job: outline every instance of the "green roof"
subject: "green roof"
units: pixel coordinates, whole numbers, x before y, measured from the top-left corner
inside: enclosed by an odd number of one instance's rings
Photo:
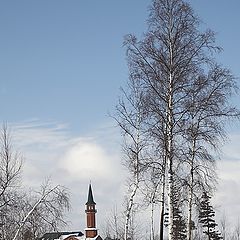
[[[89,184],[88,198],[86,205],[90,204],[94,204],[95,205],[96,204],[93,199],[93,195],[92,191],[91,184]]]

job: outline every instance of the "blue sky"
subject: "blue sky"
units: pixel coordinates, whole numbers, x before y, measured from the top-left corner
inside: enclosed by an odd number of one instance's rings
[[[22,151],[25,157],[24,182],[36,187],[47,176],[52,176],[56,182],[60,182],[69,187],[73,194],[73,207],[79,212],[86,199],[87,184],[91,178],[100,211],[105,212],[107,206],[113,206],[118,201],[123,189],[124,173],[121,166],[120,145],[121,140],[118,131],[114,128],[114,124],[108,116],[108,112],[113,112],[119,95],[121,86],[125,86],[127,79],[127,65],[125,59],[125,50],[122,44],[124,34],[133,33],[139,36],[146,30],[147,8],[151,0],[105,0],[99,1],[95,0],[43,0],[39,1],[27,0],[12,0],[8,1],[0,1],[0,72],[0,122],[7,121],[12,127],[17,147]],[[240,29],[239,0],[220,1],[216,0],[193,0],[191,4],[204,23],[204,27],[208,27],[217,32],[217,43],[225,49],[217,58],[223,65],[231,68],[236,77],[240,76],[239,60],[240,52]],[[236,126],[230,136],[229,144],[224,147],[224,157],[219,166],[221,179],[217,204],[222,205],[221,200],[226,199],[226,194],[230,194],[232,190],[226,186],[240,187],[238,175],[235,170],[240,168],[240,160],[238,146],[240,138],[240,132]],[[84,220],[79,221],[79,213],[72,213],[73,226],[77,228],[78,224],[84,227]],[[240,199],[239,195],[234,201],[230,199],[228,204],[236,207]],[[112,194],[112,199],[105,199],[106,192]],[[239,98],[235,98],[235,102],[240,108]],[[224,193],[223,189],[229,189],[229,193]]]
[[[31,118],[37,118],[42,120],[49,119],[69,123],[74,132],[82,132],[101,122],[107,116],[107,112],[112,110],[119,93],[119,88],[127,78],[127,72],[122,41],[125,33],[142,30],[142,26],[145,20],[145,9],[147,4],[140,4],[136,1],[130,4],[126,1],[26,1],[1,2],[0,24],[1,34],[1,77],[1,102],[8,102],[2,109],[1,119],[9,121],[20,121]],[[133,9],[138,5],[139,11]]]
[[[106,0],[102,1],[61,1],[57,0],[47,1],[37,1],[24,0],[20,1],[0,1],[0,29],[1,33],[0,48],[1,55],[0,62],[0,92],[1,112],[0,120],[15,122],[36,118],[44,121],[51,120],[68,123],[72,133],[84,133],[107,119],[107,113],[112,111],[119,95],[119,87],[125,85],[127,78],[127,70],[125,58],[125,51],[122,46],[123,36],[128,33],[136,33],[140,36],[145,30],[145,23],[147,16],[147,8],[150,1],[125,0],[121,1]],[[217,41],[225,50],[219,57],[220,61],[231,68],[236,75],[240,75],[238,65],[240,31],[238,27],[240,4],[238,0],[224,1],[211,0],[212,1],[201,0],[192,2],[193,6],[206,25],[218,32]]]

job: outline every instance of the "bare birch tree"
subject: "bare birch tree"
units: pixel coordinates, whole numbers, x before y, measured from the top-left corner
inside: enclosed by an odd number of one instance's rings
[[[5,239],[9,230],[11,228],[5,228],[10,226],[11,222],[7,220],[7,216],[12,209],[14,209],[15,204],[18,199],[17,189],[21,186],[21,176],[22,160],[22,156],[16,151],[14,149],[12,145],[10,133],[7,124],[3,124],[0,134],[0,230],[0,238]]]
[[[144,91],[145,96],[142,100],[145,108],[148,113],[148,122],[154,137],[161,147],[160,151],[165,155],[166,162],[168,199],[169,219],[169,240],[173,240],[173,200],[174,176],[178,174],[179,166],[184,165],[186,161],[184,154],[186,142],[186,126],[191,126],[198,131],[196,136],[192,130],[192,137],[189,142],[190,146],[189,163],[191,167],[187,170],[190,175],[188,228],[188,240],[192,239],[190,226],[193,200],[193,186],[196,182],[193,177],[198,173],[201,180],[207,182],[207,178],[211,176],[211,164],[207,164],[214,161],[207,150],[209,145],[217,149],[219,141],[223,139],[224,133],[224,121],[230,118],[238,116],[238,111],[229,105],[229,97],[233,93],[235,86],[234,79],[230,72],[215,63],[211,55],[221,49],[215,45],[215,36],[211,30],[200,32],[199,20],[188,3],[182,0],[154,0],[150,9],[150,15],[148,21],[148,30],[145,34],[143,40],[139,40],[133,35],[128,35],[125,40],[131,82],[137,82]],[[192,112],[194,117],[190,120],[189,115],[191,111],[188,104],[197,85],[202,95],[195,98],[191,106],[201,110]],[[196,164],[196,159],[201,159],[202,163]]]
[[[120,100],[116,108],[117,112],[117,116],[115,119],[120,127],[124,140],[123,149],[124,155],[124,159],[123,163],[127,168],[130,174],[128,185],[129,185],[128,194],[126,198],[125,226],[124,235],[124,239],[127,240],[129,237],[129,225],[134,204],[134,200],[136,197],[139,186],[142,179],[143,173],[145,168],[144,161],[144,149],[146,146],[146,140],[144,136],[144,132],[143,127],[145,115],[145,109],[142,107],[144,95],[142,93],[141,85],[134,82],[130,82],[129,84],[130,94],[123,91],[124,95],[124,99]]]

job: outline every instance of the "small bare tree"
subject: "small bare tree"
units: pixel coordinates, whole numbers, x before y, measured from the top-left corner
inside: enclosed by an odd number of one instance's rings
[[[68,193],[65,187],[58,185],[52,187],[50,181],[46,181],[41,187],[41,190],[33,196],[29,197],[23,206],[19,206],[22,210],[22,215],[23,217],[17,227],[14,235],[13,240],[19,239],[20,232],[24,233],[27,229],[31,229],[32,234],[34,238],[39,237],[39,235],[43,234],[42,230],[46,231],[47,230],[56,230],[63,225],[67,224],[63,219],[63,215],[64,211],[69,209],[69,200]]]
[[[220,225],[219,225],[221,233],[222,233],[222,239],[224,240],[228,240],[229,238],[229,230],[228,225],[229,225],[226,214],[224,213],[226,212],[224,212],[221,217],[220,221]]]
[[[235,227],[233,234],[233,238],[230,240],[234,239],[232,240],[240,240],[240,223],[239,218],[238,220]]]
[[[9,240],[24,239],[24,236],[31,240],[35,239],[47,231],[55,230],[59,227],[66,223],[64,221],[64,211],[69,209],[69,195],[66,188],[58,185],[52,186],[49,181],[42,185],[39,192],[34,192],[25,191],[22,185],[21,178],[21,173],[23,161],[21,155],[12,147],[10,132],[6,124],[4,124],[0,133],[0,239]]]
[[[124,213],[118,211],[117,206],[114,206],[114,207],[107,217],[107,218],[103,227],[105,229],[104,232],[105,237],[108,237],[109,239],[120,240],[124,239]]]

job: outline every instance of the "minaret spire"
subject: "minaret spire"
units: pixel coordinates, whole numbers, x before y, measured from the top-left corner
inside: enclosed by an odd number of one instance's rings
[[[87,218],[87,229],[86,227],[85,232],[86,238],[93,238],[97,236],[96,222],[95,217],[96,212],[97,212],[95,208],[96,203],[94,202],[92,190],[91,183],[89,184],[88,199],[86,205],[86,210],[85,210]]]
[[[87,201],[86,205],[89,204],[96,204],[93,199],[93,195],[91,186],[91,182],[89,185],[88,197],[88,201]]]

